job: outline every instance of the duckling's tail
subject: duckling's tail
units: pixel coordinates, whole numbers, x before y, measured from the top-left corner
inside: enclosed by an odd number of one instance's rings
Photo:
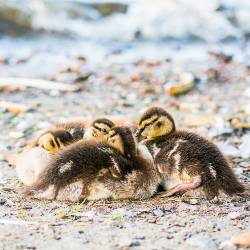
[[[214,159],[213,160],[212,166],[213,166],[216,172],[216,178],[218,182],[219,186],[226,194],[231,195],[237,195],[246,197],[250,197],[250,193],[247,189],[238,179],[229,165],[227,161],[222,154],[221,156]]]

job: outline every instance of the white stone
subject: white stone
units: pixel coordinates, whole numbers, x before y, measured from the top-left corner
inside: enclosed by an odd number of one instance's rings
[[[250,134],[247,134],[242,137],[242,142],[240,146],[239,145],[240,156],[243,158],[249,158],[250,156]]]
[[[213,240],[207,236],[199,235],[195,235],[191,237],[191,238],[187,240],[187,244],[193,247],[193,249],[206,250],[216,250],[217,248]]]
[[[236,157],[240,155],[240,154],[239,150],[235,147],[231,145],[226,142],[219,142],[217,143],[216,143],[219,148],[222,152],[224,154],[228,156]]]

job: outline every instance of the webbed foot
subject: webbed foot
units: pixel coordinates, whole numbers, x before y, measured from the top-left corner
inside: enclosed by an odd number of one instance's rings
[[[177,193],[184,193],[190,190],[196,189],[197,188],[201,185],[202,181],[201,176],[197,176],[193,177],[191,182],[187,183],[180,184],[168,190],[169,191],[162,192],[162,194],[160,194],[160,197],[169,197]]]

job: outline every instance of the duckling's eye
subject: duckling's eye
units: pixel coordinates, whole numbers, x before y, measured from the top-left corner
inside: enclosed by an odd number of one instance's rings
[[[163,122],[157,122],[156,125],[157,127],[161,127],[162,123]]]
[[[103,128],[101,128],[101,132],[106,133],[108,132],[107,129]]]

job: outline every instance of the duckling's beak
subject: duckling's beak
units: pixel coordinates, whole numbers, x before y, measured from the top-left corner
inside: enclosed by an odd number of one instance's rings
[[[136,139],[140,139],[139,138],[141,135],[143,131],[143,129],[137,129],[134,135]]]

